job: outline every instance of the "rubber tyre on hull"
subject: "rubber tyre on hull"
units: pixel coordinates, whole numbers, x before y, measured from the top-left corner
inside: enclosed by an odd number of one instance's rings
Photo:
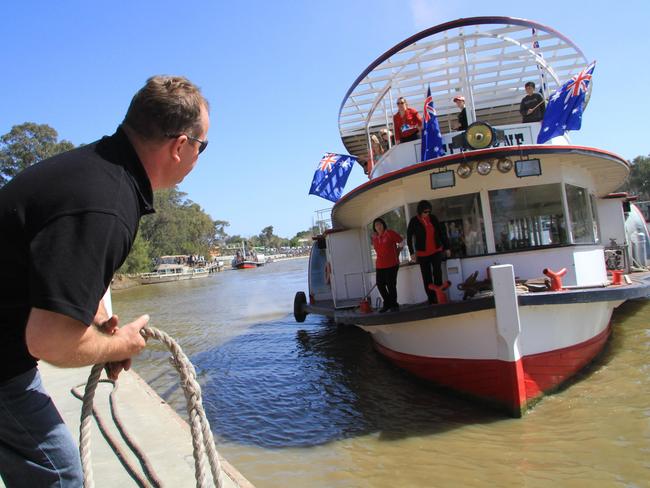
[[[294,317],[297,322],[301,323],[305,321],[307,314],[304,310],[303,306],[307,303],[306,296],[304,292],[300,291],[301,292],[297,292],[294,298]]]

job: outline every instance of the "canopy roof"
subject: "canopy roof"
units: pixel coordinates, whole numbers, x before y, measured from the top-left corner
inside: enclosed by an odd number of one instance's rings
[[[425,30],[401,42],[374,61],[355,81],[344,97],[339,113],[339,128],[343,142],[348,152],[363,159],[367,157],[367,127],[372,134],[388,124],[392,125],[392,114],[397,111],[396,101],[401,96],[406,98],[409,105],[421,113],[428,87],[430,87],[442,132],[449,132],[459,112],[451,99],[458,94],[466,98],[468,112],[475,110],[476,118],[496,126],[520,122],[519,103],[525,94],[524,86],[527,81],[534,81],[537,89],[542,89],[546,97],[588,64],[588,60],[577,46],[565,36],[547,26],[523,19],[504,17],[474,17],[446,23]]]

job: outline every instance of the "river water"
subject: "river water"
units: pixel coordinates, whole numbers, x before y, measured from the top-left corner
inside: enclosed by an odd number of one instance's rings
[[[391,365],[374,351],[369,335],[355,327],[337,326],[320,317],[309,316],[303,324],[296,323],[291,312],[295,291],[306,290],[307,258],[273,263],[254,270],[226,271],[201,280],[138,287],[113,293],[113,305],[123,324],[146,312],[152,316],[151,325],[172,334],[195,365],[203,389],[204,403],[220,453],[257,487],[449,487],[464,486],[588,487],[599,486],[650,487],[650,301],[625,303],[614,313],[614,333],[602,356],[568,388],[546,398],[521,419],[512,419],[448,395],[416,380]],[[185,401],[163,345],[152,343],[134,363],[135,370],[185,418]]]

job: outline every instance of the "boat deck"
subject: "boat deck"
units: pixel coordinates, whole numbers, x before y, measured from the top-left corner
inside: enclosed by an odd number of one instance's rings
[[[467,300],[438,305],[430,305],[426,302],[411,304],[400,304],[399,311],[380,313],[376,310],[366,313],[362,312],[359,307],[359,300],[347,300],[335,307],[332,300],[319,301],[313,304],[304,304],[304,310],[308,313],[330,317],[338,323],[370,326],[410,322],[437,317],[453,315],[494,308],[494,299],[492,293],[488,292]],[[518,300],[519,306],[541,305],[569,303],[586,303],[596,301],[612,301],[645,298],[650,296],[650,271],[645,272],[636,272],[629,275],[631,283],[622,285],[611,285],[606,287],[572,288],[560,291],[526,292],[518,294]]]
[[[128,434],[145,454],[164,486],[183,487],[196,487],[190,428],[186,422],[133,371],[121,372],[115,396],[120,417]],[[80,415],[82,402],[71,394],[71,389],[86,382],[91,368],[63,369],[57,368],[40,361],[39,368],[45,388],[49,392],[75,439],[79,437]],[[140,485],[129,475],[93,421],[92,425],[91,448],[95,484],[96,488],[117,486],[124,488]],[[99,383],[93,403],[98,409],[102,418],[115,438],[120,440],[122,449],[127,452],[134,465],[139,466],[138,461],[125,444],[112,420],[108,397],[113,386],[107,383]],[[223,488],[254,488],[234,467],[221,458],[224,475]],[[5,486],[0,479],[0,488]]]

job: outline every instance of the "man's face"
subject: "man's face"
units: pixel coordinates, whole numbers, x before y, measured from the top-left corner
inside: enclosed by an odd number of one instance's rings
[[[405,99],[398,99],[397,104],[398,108],[400,111],[401,112],[405,111],[408,106],[408,105]]]
[[[207,137],[210,123],[209,116],[206,108],[202,106],[200,118],[201,134],[195,139],[188,139],[181,150],[181,162],[178,166],[177,183],[180,183],[195,167],[199,157],[199,150],[201,145],[201,141],[207,141]]]
[[[534,91],[534,87],[533,87],[529,85],[525,87],[525,92],[526,90],[527,95],[532,95]]]

